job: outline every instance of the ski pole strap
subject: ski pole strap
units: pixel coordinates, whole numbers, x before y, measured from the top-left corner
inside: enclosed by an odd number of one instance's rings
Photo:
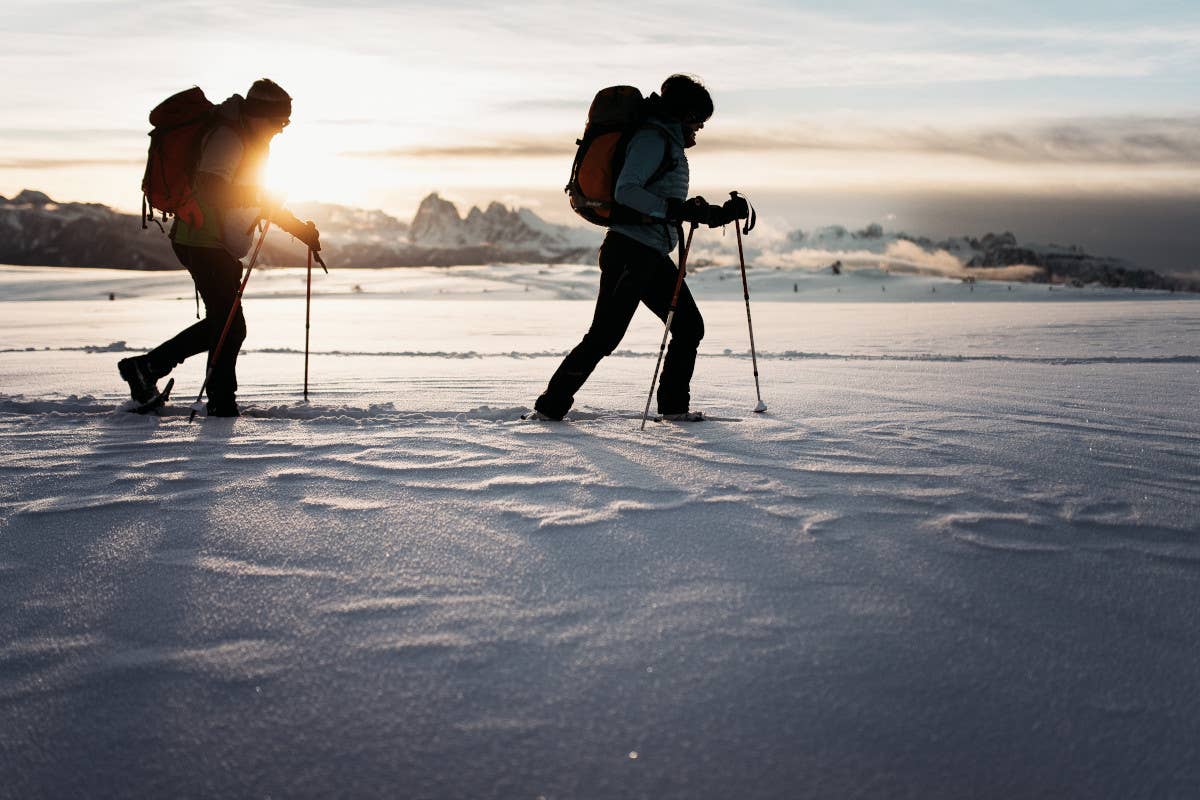
[[[748,234],[753,230],[756,225],[757,218],[755,209],[746,196],[735,190],[729,193],[732,198],[740,198],[746,201],[750,213],[742,229],[743,234]]]
[[[685,268],[685,258],[684,229],[682,221],[677,221],[676,226],[678,257],[678,265],[681,270]]]

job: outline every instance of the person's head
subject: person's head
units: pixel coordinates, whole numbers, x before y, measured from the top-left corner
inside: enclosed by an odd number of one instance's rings
[[[696,144],[696,134],[713,114],[714,108],[710,93],[698,79],[692,76],[676,73],[665,80],[660,88],[661,106],[667,115],[681,123],[684,133],[686,148]]]
[[[292,99],[279,85],[268,79],[264,78],[254,82],[247,93],[242,105],[242,116],[252,135],[269,140],[289,124],[292,107]]]

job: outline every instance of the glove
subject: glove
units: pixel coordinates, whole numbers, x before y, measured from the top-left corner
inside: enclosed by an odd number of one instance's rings
[[[312,250],[316,252],[320,251],[319,231],[312,221],[301,222],[296,216],[286,209],[280,208],[272,212],[271,219],[281,228],[304,243]]]
[[[312,220],[308,220],[304,224],[302,228],[296,233],[296,237],[305,244],[314,252],[321,251],[319,231]]]
[[[742,197],[738,196],[726,201],[722,206],[710,206],[708,217],[703,221],[711,228],[720,227],[740,219],[747,219],[750,215],[749,203]]]
[[[750,210],[748,202],[745,198],[739,195],[739,196],[732,197],[723,204],[722,208],[729,221],[740,219],[747,219],[750,215]]]
[[[708,223],[713,211],[720,211],[720,207],[714,208],[702,197],[699,196],[685,200],[674,198],[668,198],[666,218],[669,220],[699,223]]]

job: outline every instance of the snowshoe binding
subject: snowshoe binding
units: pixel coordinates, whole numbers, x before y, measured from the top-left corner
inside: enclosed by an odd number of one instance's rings
[[[175,382],[172,377],[167,383],[164,389],[160,392],[156,391],[154,395],[144,402],[128,411],[144,415],[158,410],[168,401]]]

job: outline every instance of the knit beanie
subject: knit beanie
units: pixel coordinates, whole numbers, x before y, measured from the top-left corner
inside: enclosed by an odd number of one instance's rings
[[[290,118],[292,109],[291,97],[280,86],[269,79],[263,78],[254,82],[248,91],[242,106],[242,115],[249,117],[263,117]]]

